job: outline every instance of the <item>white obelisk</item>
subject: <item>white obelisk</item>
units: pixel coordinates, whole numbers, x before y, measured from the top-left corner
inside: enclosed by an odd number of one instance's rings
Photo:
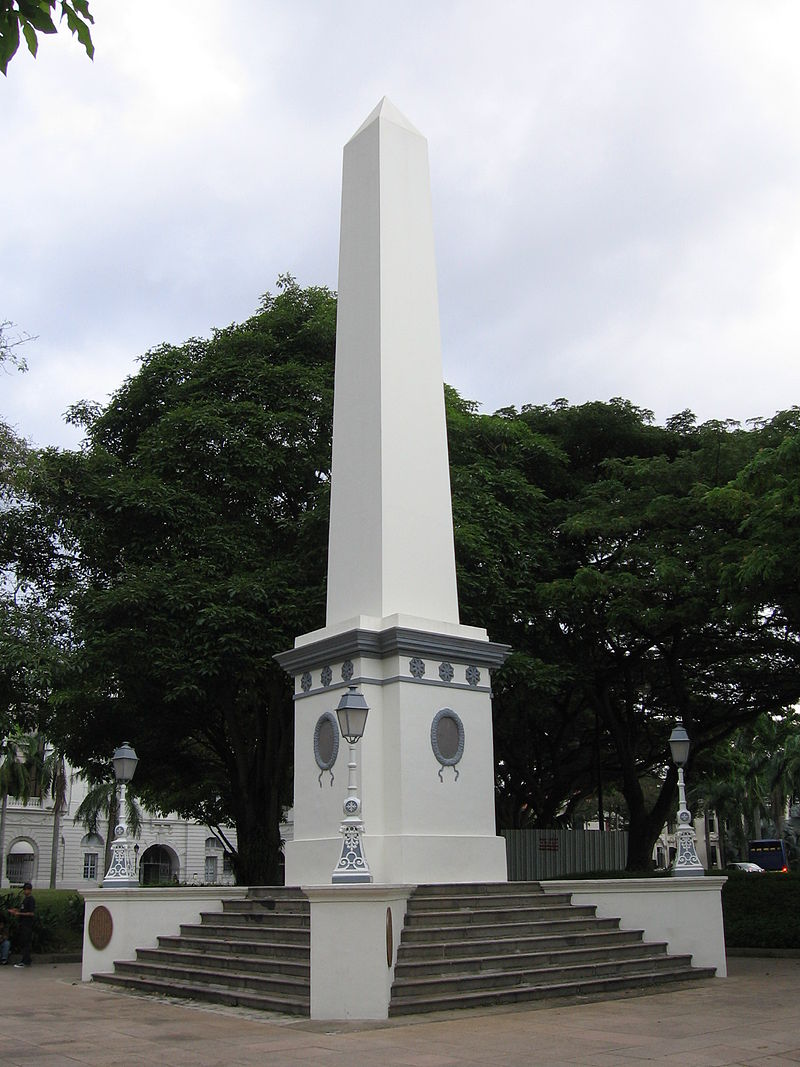
[[[344,148],[326,628],[296,639],[295,648],[277,659],[296,679],[294,840],[286,845],[286,884],[327,884],[339,853],[342,800],[346,793],[345,744],[337,754],[338,733],[331,718],[345,686],[356,685],[371,708],[359,750],[366,857],[376,884],[506,880],[505,843],[495,835],[493,754],[489,669],[503,663],[507,648],[490,642],[484,630],[459,625],[427,145],[425,139],[385,97]]]

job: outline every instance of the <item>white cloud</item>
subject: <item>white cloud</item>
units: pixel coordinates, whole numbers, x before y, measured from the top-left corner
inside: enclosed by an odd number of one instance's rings
[[[794,54],[800,11],[794,3],[577,4],[444,2],[312,2],[176,0],[131,4],[94,0],[96,59],[90,64],[66,32],[42,42],[37,61],[19,53],[4,84],[3,139],[4,254],[0,263],[0,315],[40,338],[28,347],[29,375],[1,379],[0,412],[38,441],[74,442],[59,420],[67,405],[84,396],[101,400],[135,368],[136,356],[164,340],[176,342],[247,316],[280,271],[291,270],[304,283],[335,286],[341,147],[385,92],[429,138],[430,146],[446,377],[487,409],[566,396],[574,402],[622,394],[663,417],[689,406],[702,418],[767,414],[798,401],[797,349],[800,315],[794,291],[800,257],[800,70]]]

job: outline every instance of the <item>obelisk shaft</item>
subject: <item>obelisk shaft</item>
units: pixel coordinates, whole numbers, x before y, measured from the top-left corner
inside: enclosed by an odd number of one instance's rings
[[[345,147],[343,174],[327,608],[328,627],[362,615],[381,619],[400,614],[457,625],[458,613],[427,143],[385,97]]]

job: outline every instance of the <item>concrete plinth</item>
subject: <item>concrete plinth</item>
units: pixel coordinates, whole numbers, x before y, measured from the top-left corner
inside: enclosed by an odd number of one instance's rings
[[[717,977],[726,977],[727,971],[721,893],[726,878],[709,876],[696,878],[611,879],[594,881],[586,880],[556,880],[541,883],[546,893],[571,893],[573,904],[595,905],[599,917],[619,918],[622,930],[644,930],[645,940],[666,942],[670,954],[691,954],[693,966],[716,968]]]
[[[198,923],[202,912],[222,911],[224,899],[239,899],[246,890],[234,887],[177,887],[163,888],[101,889],[84,891],[85,909],[82,968],[82,981],[90,981],[93,974],[112,971],[115,960],[134,959],[137,948],[155,948],[160,935],[178,934],[181,923]],[[100,916],[91,922],[96,911],[102,908],[105,912]]]
[[[324,1020],[369,1019],[376,1020],[387,1019],[398,944],[402,930],[407,901],[414,886],[325,886],[302,886],[311,906],[311,1018]]]

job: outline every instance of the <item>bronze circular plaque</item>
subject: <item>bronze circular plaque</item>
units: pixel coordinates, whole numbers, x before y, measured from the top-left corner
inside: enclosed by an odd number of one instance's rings
[[[89,919],[88,926],[89,939],[93,947],[98,950],[106,949],[111,939],[113,930],[113,922],[111,914],[107,908],[101,905],[94,909]]]

